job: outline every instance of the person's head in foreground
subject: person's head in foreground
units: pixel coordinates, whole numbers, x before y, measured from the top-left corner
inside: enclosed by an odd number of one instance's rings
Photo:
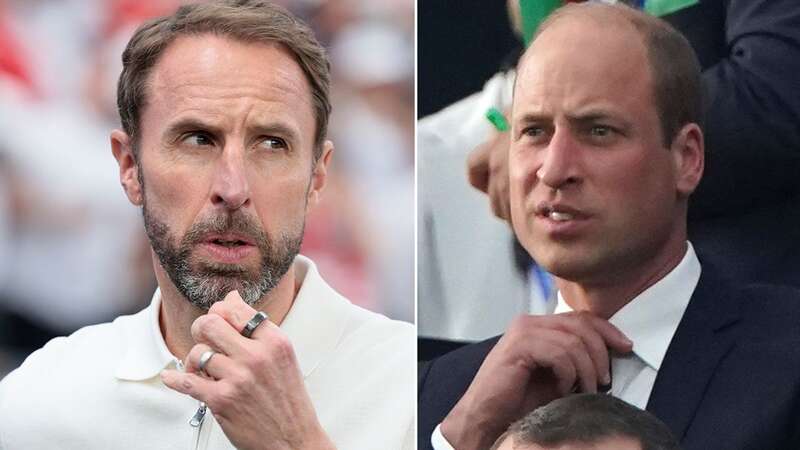
[[[686,251],[686,215],[689,197],[703,176],[704,148],[701,127],[702,104],[699,66],[690,45],[683,36],[662,21],[628,7],[589,2],[566,5],[552,14],[540,27],[534,41],[519,62],[512,108],[511,140],[509,156],[511,213],[516,236],[537,262],[559,278],[583,284],[606,283],[640,286],[665,274],[660,272],[677,264]]]
[[[306,215],[324,185],[332,144],[325,140],[329,113],[329,66],[325,53],[309,28],[282,8],[263,1],[227,1],[183,6],[176,14],[150,22],[138,30],[123,53],[123,69],[118,88],[118,105],[123,128],[111,134],[114,155],[119,163],[122,184],[130,201],[142,207],[147,234],[153,249],[156,274],[163,296],[180,296],[203,312],[235,289],[248,305],[262,304],[268,295],[291,300],[295,287],[290,268],[300,248]]]
[[[508,431],[501,436],[490,450],[680,450],[679,445],[669,429],[653,415],[628,404],[620,399],[605,394],[577,394],[556,400],[533,411],[509,427]]]

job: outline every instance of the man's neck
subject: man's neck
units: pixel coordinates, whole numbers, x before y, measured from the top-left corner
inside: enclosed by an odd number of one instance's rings
[[[575,311],[588,311],[599,317],[608,319],[640,294],[666,276],[681,262],[687,251],[687,244],[684,240],[681,245],[674,248],[653,259],[649,264],[639,265],[637,270],[629,270],[619,274],[605,276],[588,281],[570,281],[556,277],[556,284],[565,302]]]
[[[195,344],[194,340],[191,335],[191,325],[199,317],[207,312],[191,304],[177,289],[168,276],[156,262],[156,267],[155,271],[161,294],[161,304],[159,314],[159,325],[167,347],[172,354],[183,360]],[[292,266],[275,288],[257,302],[253,307],[258,311],[264,311],[273,323],[280,325],[288,313],[291,307],[299,287],[296,283],[294,266]]]

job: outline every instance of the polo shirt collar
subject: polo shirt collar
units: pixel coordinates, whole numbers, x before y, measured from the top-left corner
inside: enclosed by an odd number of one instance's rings
[[[321,277],[314,263],[303,255],[297,255],[294,264],[295,276],[300,287],[291,307],[280,328],[286,334],[293,346],[302,373],[306,378],[335,349],[342,337],[348,316],[347,300],[333,290]],[[158,376],[163,369],[177,366],[178,359],[169,352],[160,329],[159,319],[161,299],[160,290],[156,289],[150,305],[144,310],[129,318],[125,323],[125,332],[124,353],[116,368],[115,375],[118,379],[132,381],[142,381]]]
[[[131,317],[130,321],[125,321],[125,353],[116,368],[115,375],[118,379],[130,381],[142,381],[155,377],[164,369],[170,366],[175,366],[178,360],[169,352],[160,329],[159,319],[161,299],[160,289],[156,289],[149,306],[144,310]]]
[[[350,315],[349,301],[339,294],[323,280],[313,261],[299,254],[295,260],[295,274],[297,281],[301,286],[288,313],[280,327],[292,343],[302,375],[307,378],[326,358],[332,357],[344,334]]]
[[[674,334],[686,309],[700,277],[701,265],[691,244],[687,242],[687,250],[682,260],[671,272],[630,301],[612,316],[608,321],[619,329],[634,343],[633,352],[649,366],[658,371]],[[567,312],[572,310],[566,303],[559,291],[555,313]]]

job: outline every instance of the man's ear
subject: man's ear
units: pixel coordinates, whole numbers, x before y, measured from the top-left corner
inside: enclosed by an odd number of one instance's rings
[[[673,140],[670,151],[671,151],[674,159],[676,171],[676,187],[680,196],[687,197],[695,190],[703,175],[705,158],[704,151],[704,140],[702,131],[698,125],[694,123],[690,123],[683,126]]]
[[[138,175],[137,161],[133,153],[133,149],[130,137],[124,131],[116,129],[112,131],[110,136],[112,152],[119,165],[119,175],[121,184],[130,202],[135,205],[140,206],[143,204],[143,190]]]
[[[320,197],[327,181],[327,171],[334,149],[334,145],[330,140],[326,140],[323,144],[322,152],[320,156],[317,160],[312,170],[311,178],[308,192],[307,205],[307,212],[309,211],[319,203]]]

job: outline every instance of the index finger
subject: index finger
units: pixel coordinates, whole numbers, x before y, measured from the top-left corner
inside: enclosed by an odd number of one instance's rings
[[[610,348],[620,353],[625,354],[631,352],[633,347],[633,342],[615,326],[606,320],[598,317],[593,316],[589,319],[595,329],[602,337],[608,346]]]
[[[237,290],[233,290],[226,295],[223,301],[214,303],[209,310],[209,313],[218,315],[224,319],[238,332],[241,333],[247,323],[257,312],[256,310],[244,302]]]

